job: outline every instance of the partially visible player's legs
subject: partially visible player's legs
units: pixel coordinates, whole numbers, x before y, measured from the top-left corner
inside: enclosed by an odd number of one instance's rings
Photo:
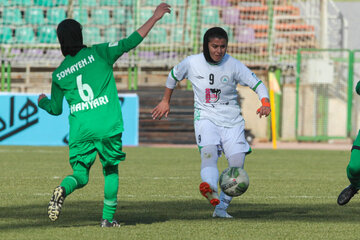
[[[232,216],[227,213],[227,209],[232,199],[232,197],[227,195],[223,192],[221,192],[220,195],[220,201],[219,205],[217,205],[213,214],[213,217],[232,218]],[[243,168],[245,159],[245,153],[241,152],[230,156],[228,159],[228,166],[231,167],[238,167]]]
[[[106,220],[111,223],[113,222],[114,216],[117,206],[117,197],[119,182],[118,169],[118,165],[114,166],[111,166],[105,167],[104,166],[103,171],[105,181],[104,186],[104,202],[102,218],[104,220]]]
[[[217,146],[213,145],[209,145],[201,148],[200,152],[201,156],[201,169],[200,173],[202,181],[199,188],[202,195],[207,198],[212,205],[215,206],[219,203],[219,198],[217,193],[218,191],[218,186],[219,172],[217,167],[218,155],[218,150]]]
[[[125,160],[126,154],[122,150],[122,134],[118,134],[109,138],[103,139],[95,143],[98,151],[103,168],[104,182],[104,202],[102,218],[100,225],[102,227],[121,227],[114,218],[117,206],[117,197],[119,182],[118,169],[118,165],[121,161]]]
[[[353,147],[351,151],[351,156],[350,161],[347,167],[347,176],[350,182],[350,185],[343,190],[340,194],[338,198],[337,203],[340,205],[344,205],[348,203],[351,199],[358,191],[360,188],[360,135],[359,133],[353,145]]]
[[[56,221],[60,215],[61,209],[65,199],[65,197],[69,195],[76,189],[84,187],[88,183],[89,177],[89,170],[83,163],[79,162],[75,162],[73,165],[73,175],[70,175],[64,178],[60,185],[54,189],[54,191],[50,201],[48,205],[48,215],[51,221]]]

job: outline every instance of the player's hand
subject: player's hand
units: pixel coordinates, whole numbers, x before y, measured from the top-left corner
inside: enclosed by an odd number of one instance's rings
[[[38,105],[40,101],[44,98],[46,98],[46,95],[42,93],[42,94],[39,95],[38,100]]]
[[[270,113],[271,112],[270,103],[269,99],[265,98],[263,98],[262,100],[261,98],[262,105],[259,109],[258,108],[256,113],[259,115],[260,119],[263,116],[267,117]]]
[[[161,119],[164,115],[166,119],[167,118],[170,111],[170,107],[169,103],[165,101],[161,101],[152,111],[152,117],[154,120],[157,119],[161,120]]]
[[[158,5],[154,12],[153,17],[154,18],[157,20],[161,19],[165,13],[171,13],[171,6],[165,3],[162,3]]]

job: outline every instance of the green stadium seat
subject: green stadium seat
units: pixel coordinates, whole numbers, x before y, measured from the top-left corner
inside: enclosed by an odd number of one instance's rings
[[[44,23],[44,13],[42,8],[28,8],[25,14],[26,23],[31,24],[37,24],[39,25]]]
[[[41,6],[50,7],[54,6],[53,1],[54,0],[34,0],[34,4],[38,6]]]
[[[42,26],[38,28],[38,38],[40,43],[57,43],[57,38],[56,31],[55,27],[49,26]]]
[[[100,3],[101,6],[118,6],[119,4],[120,3],[116,0],[101,0]]]
[[[10,24],[19,25],[23,24],[23,21],[20,10],[18,8],[12,9],[11,8],[4,11],[3,12],[3,24],[5,25]]]
[[[119,3],[123,6],[132,6],[133,4],[133,0],[123,0]]]
[[[167,32],[165,28],[159,27],[154,27],[150,32],[147,38],[145,38],[145,42],[149,43],[158,44],[162,44],[167,43]]]
[[[91,23],[97,25],[109,25],[110,23],[110,18],[109,11],[110,10],[101,8],[91,9]]]
[[[102,39],[100,33],[100,29],[96,27],[84,27],[82,31],[85,45],[86,44],[93,44],[102,43]]]
[[[160,0],[145,0],[145,5],[150,6],[155,6],[159,5],[162,1]]]
[[[176,19],[176,14],[173,10],[169,15],[167,12],[159,22],[161,24],[172,24],[177,22]]]
[[[6,7],[10,5],[8,0],[0,0],[0,6],[2,6]]]
[[[68,6],[69,2],[69,0],[56,0],[56,5],[59,6]]]
[[[145,23],[153,14],[153,10],[151,9],[140,9],[140,23]]]
[[[186,19],[184,19],[185,10],[184,9],[180,9],[178,18],[179,20],[178,19],[179,24],[183,24],[184,22],[184,20],[186,20],[187,24],[191,24],[190,9],[187,10],[187,14]]]
[[[15,6],[30,6],[32,5],[32,1],[30,0],[12,0],[11,2],[10,0],[10,5]]]
[[[3,26],[5,27],[0,27],[0,43],[12,43],[13,41],[12,32],[11,28],[7,27]]]
[[[62,20],[66,19],[66,13],[64,9],[62,8],[49,8],[47,12],[47,16],[48,24],[55,24],[55,25],[59,24]]]
[[[106,28],[105,30],[105,34],[104,38],[105,37],[104,41],[107,42],[113,42],[121,40],[123,38],[121,30],[117,28]]]
[[[73,17],[76,21],[80,22],[82,25],[87,24],[88,24],[89,21],[87,9],[74,8]]]
[[[178,43],[182,43],[184,37],[184,43],[189,43],[190,41],[189,32],[187,31],[183,31],[183,28],[172,28],[171,33],[171,37],[172,41]]]
[[[15,42],[18,43],[34,43],[35,41],[35,36],[34,31],[32,27],[19,27],[15,29]]]
[[[124,24],[126,21],[127,12],[129,12],[124,8],[116,8],[115,10],[114,8],[113,14],[114,24]]]
[[[91,7],[98,6],[97,1],[95,0],[83,0],[82,2],[82,6],[89,6]],[[79,5],[79,1],[75,1],[77,2],[77,5]]]
[[[202,7],[202,23],[205,24],[219,24],[220,22],[220,17],[219,10],[215,8],[208,8],[204,7],[203,9]]]

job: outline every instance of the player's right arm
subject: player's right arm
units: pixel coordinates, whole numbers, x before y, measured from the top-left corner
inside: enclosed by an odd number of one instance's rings
[[[162,99],[158,105],[152,110],[152,117],[154,120],[157,119],[161,120],[161,119],[164,115],[166,119],[167,118],[170,111],[170,101],[173,91],[173,89],[169,88],[166,87],[165,90],[164,95]]]
[[[171,12],[170,7],[171,6],[165,3],[162,3],[158,5],[154,12],[153,16],[150,17],[137,31],[143,38],[146,37],[149,32],[155,24],[158,21],[163,17],[165,13],[169,13]]]
[[[51,99],[48,99],[45,94],[40,94],[38,98],[38,106],[43,109],[47,111],[49,114],[54,115],[60,115],[62,112],[62,107],[64,94],[57,84],[52,83],[51,92]]]

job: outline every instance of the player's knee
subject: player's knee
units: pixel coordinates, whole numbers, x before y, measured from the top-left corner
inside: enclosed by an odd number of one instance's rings
[[[202,149],[201,147],[201,168],[208,167],[217,167],[218,154],[218,150],[216,145],[210,145],[206,146],[205,145]]]
[[[85,186],[85,184],[86,186],[89,180],[89,176],[87,172],[79,171],[74,171],[74,176],[76,179],[78,183],[78,187],[81,188]]]
[[[108,166],[103,168],[103,172],[104,176],[107,176],[111,174],[118,174],[118,165],[114,165],[116,166]]]
[[[243,152],[241,152],[239,153],[234,154],[230,156],[229,155],[228,162],[229,167],[238,167],[243,168],[245,159],[245,153]]]

